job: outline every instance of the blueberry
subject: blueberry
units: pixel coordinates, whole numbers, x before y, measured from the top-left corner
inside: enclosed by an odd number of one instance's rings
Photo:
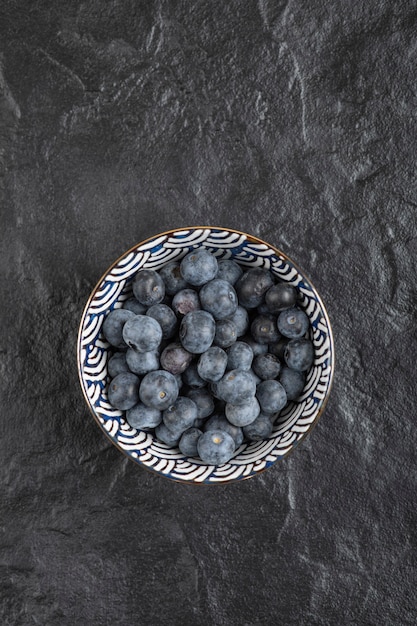
[[[130,370],[136,374],[142,375],[154,370],[158,370],[160,367],[159,358],[159,354],[157,351],[141,352],[129,348],[126,354],[126,360]]]
[[[125,301],[123,305],[123,309],[128,310],[132,312],[136,315],[141,315],[146,313],[147,307],[139,302],[135,297],[132,297]]]
[[[252,366],[254,372],[258,376],[263,380],[273,379],[277,377],[281,370],[281,364],[278,358],[272,354],[268,353],[264,355],[257,355],[254,359]]]
[[[221,399],[228,403],[235,404],[240,404],[244,403],[255,395],[256,391],[256,385],[251,375],[246,371],[237,369],[227,372],[217,384],[217,392],[220,398]]]
[[[260,413],[256,419],[250,424],[244,427],[243,430],[244,436],[250,441],[256,441],[268,439],[272,432],[273,426],[269,415],[262,413]]]
[[[233,438],[226,432],[219,430],[205,431],[199,438],[197,444],[198,454],[203,462],[212,465],[220,465],[229,461],[233,456],[235,449],[235,444]]]
[[[187,429],[193,426],[194,421],[197,417],[197,406],[194,401],[187,397],[180,396],[168,407],[163,412],[163,422],[174,434],[182,433]]]
[[[197,363],[191,363],[185,371],[183,372],[182,377],[184,384],[188,385],[192,389],[198,389],[206,386],[208,381],[203,380],[199,375],[197,369]]]
[[[231,346],[237,339],[237,331],[235,323],[230,319],[223,319],[216,322],[216,330],[214,340],[214,344],[222,348],[227,348]]]
[[[193,427],[188,429],[183,433],[179,442],[179,448],[182,454],[189,457],[194,457],[198,455],[197,443],[200,437],[203,433],[197,428]]]
[[[201,430],[203,428],[204,424],[207,420],[207,418],[196,418],[196,419],[194,422],[193,427],[194,427]]]
[[[187,393],[187,397],[191,399],[196,404],[197,408],[197,419],[205,419],[213,413],[214,409],[214,403],[212,395],[208,391],[204,389],[192,389]]]
[[[265,302],[269,311],[274,314],[278,314],[280,312],[295,306],[297,299],[297,289],[293,286],[286,283],[279,283],[272,286],[265,294]]]
[[[220,397],[218,393],[218,383],[210,383],[209,387],[210,391],[214,398],[220,401]]]
[[[200,377],[209,382],[217,382],[221,379],[225,372],[228,359],[226,352],[217,346],[212,346],[200,356],[197,366],[197,370]]]
[[[181,374],[175,374],[174,376],[177,382],[179,391],[183,386],[183,383]]]
[[[228,318],[235,324],[236,328],[237,337],[242,337],[249,329],[250,324],[249,319],[248,313],[244,307],[238,305],[235,312]]]
[[[287,396],[284,388],[277,380],[267,380],[258,384],[256,391],[256,396],[259,402],[262,412],[269,414],[278,412],[287,404]]]
[[[112,345],[118,348],[128,348],[123,338],[123,327],[128,320],[136,316],[133,312],[123,309],[114,309],[108,313],[103,323],[102,329],[105,339]]]
[[[218,271],[218,263],[216,257],[203,248],[199,248],[192,251],[183,258],[180,265],[181,274],[188,283],[194,286],[200,286],[213,279],[216,275]]]
[[[192,358],[192,354],[183,348],[183,346],[179,343],[171,343],[162,351],[160,359],[161,367],[174,375],[181,374],[185,371],[191,362]]]
[[[314,348],[312,342],[306,338],[300,338],[289,341],[285,349],[284,358],[287,366],[298,371],[305,371],[309,369],[313,362],[314,358]]]
[[[226,432],[233,438],[235,445],[236,450],[243,442],[244,437],[243,433],[242,428],[232,425],[223,414],[214,414],[205,422],[204,427],[204,431],[206,432],[214,430],[221,430]]]
[[[238,297],[239,303],[241,305],[248,309],[253,309],[257,307],[263,302],[265,293],[274,283],[273,278],[270,272],[261,268],[251,268],[240,277],[235,286]]]
[[[246,426],[254,421],[260,413],[260,406],[256,398],[252,397],[244,403],[239,405],[235,405],[228,403],[226,404],[225,411],[226,417],[231,424],[235,426],[242,427]]]
[[[140,382],[139,378],[134,374],[130,372],[122,372],[115,377],[110,383],[108,390],[108,400],[112,406],[120,410],[126,410],[131,408],[140,401],[138,393]]]
[[[242,341],[236,341],[227,351],[228,360],[227,365],[227,369],[232,370],[237,369],[246,370],[250,370],[253,358],[253,351],[251,347],[246,343]]]
[[[284,360],[284,356],[285,348],[289,341],[289,339],[285,337],[282,337],[276,342],[268,345],[268,352],[276,356],[282,361]]]
[[[265,302],[262,302],[257,308],[256,310],[259,315],[271,314]]]
[[[228,282],[233,286],[237,281],[243,274],[242,268],[234,261],[230,259],[218,260],[218,271],[216,277],[217,278],[224,280]]]
[[[251,375],[251,376],[255,383],[255,385],[258,385],[261,381],[262,379],[258,376],[255,373],[252,368],[246,371]]]
[[[253,321],[251,325],[251,333],[254,340],[258,343],[265,344],[277,342],[279,340],[280,336],[277,330],[277,322],[276,317],[271,314],[265,314],[263,315],[258,315]]]
[[[247,345],[251,347],[254,356],[256,356],[260,354],[266,354],[268,351],[268,345],[257,342],[250,336],[246,336],[242,338],[242,341],[246,343]]]
[[[292,308],[280,313],[277,320],[277,326],[279,331],[282,335],[291,339],[296,339],[304,336],[309,326],[309,320],[306,314],[301,310],[297,308]]]
[[[180,262],[172,261],[159,270],[159,274],[164,281],[166,293],[169,295],[174,295],[181,290],[186,289],[189,285],[183,278],[180,271]]]
[[[147,406],[158,409],[162,411],[168,408],[175,401],[178,396],[178,385],[174,376],[169,372],[162,370],[156,370],[146,374],[140,383],[139,394],[141,401]]]
[[[169,339],[173,337],[177,329],[178,321],[176,316],[174,312],[170,307],[165,304],[160,303],[152,306],[147,310],[146,315],[147,315],[153,318],[160,324],[162,331],[162,339]]]
[[[123,338],[128,346],[139,352],[149,352],[157,349],[162,339],[162,329],[158,322],[154,319],[145,315],[135,315],[127,321],[123,328]]]
[[[167,428],[163,422],[155,428],[155,435],[158,440],[164,443],[168,446],[172,448],[177,446],[181,437],[181,433],[174,433]]]
[[[142,304],[148,307],[161,302],[164,298],[165,294],[165,284],[161,277],[155,270],[147,269],[138,271],[133,282],[133,292],[136,299]]]
[[[238,301],[236,293],[232,285],[226,281],[219,279],[213,279],[205,284],[200,290],[199,295],[202,308],[211,313],[216,320],[224,319],[232,315],[236,310],[238,305]]]
[[[154,428],[160,424],[162,420],[162,413],[160,410],[149,407],[140,402],[126,412],[126,420],[131,427],[140,430],[146,430]]]
[[[198,294],[195,290],[191,289],[183,289],[175,294],[172,301],[172,307],[177,316],[181,317],[192,311],[200,310],[201,308],[200,302]]]
[[[110,377],[113,378],[120,373],[129,371],[128,365],[126,361],[126,353],[122,352],[117,352],[108,360],[108,372]]]
[[[209,313],[205,311],[192,311],[184,316],[181,322],[179,334],[181,343],[185,349],[194,354],[200,354],[206,351],[211,345],[213,341],[215,333],[215,322],[213,316]]]
[[[281,371],[279,381],[285,389],[287,395],[287,399],[290,401],[295,400],[299,397],[303,390],[305,383],[305,375],[303,372],[284,366]]]

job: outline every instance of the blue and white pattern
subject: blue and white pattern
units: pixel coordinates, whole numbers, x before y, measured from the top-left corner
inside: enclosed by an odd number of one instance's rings
[[[326,312],[316,291],[290,260],[277,250],[252,236],[220,228],[191,228],[159,235],[129,251],[111,267],[105,277],[94,290],[83,314],[78,341],[79,375],[86,399],[97,421],[116,446],[141,465],[177,481],[212,484],[241,480],[255,475],[289,453],[311,429],[321,413],[330,390],[334,365],[334,352],[331,328]],[[112,309],[120,307],[131,294],[131,281],[138,270],[148,268],[159,270],[169,261],[182,259],[191,249],[203,246],[220,258],[233,258],[246,267],[259,266],[269,269],[281,279],[297,287],[302,295],[301,305],[310,319],[310,337],[314,343],[315,358],[302,395],[296,403],[289,404],[280,416],[272,434],[268,440],[241,446],[229,462],[219,467],[206,465],[198,459],[184,457],[177,448],[173,449],[155,440],[150,434],[131,428],[123,418],[123,413],[110,405],[107,398],[109,345],[104,339],[101,330],[106,314]]]

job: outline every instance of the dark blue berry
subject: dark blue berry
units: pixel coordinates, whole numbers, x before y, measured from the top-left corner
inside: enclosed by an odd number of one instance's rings
[[[162,421],[155,429],[155,435],[158,440],[170,447],[176,447],[178,444],[182,433],[174,433],[166,427],[166,426]]]
[[[203,380],[199,375],[197,369],[197,363],[191,363],[183,373],[182,377],[184,384],[193,389],[198,389],[206,386],[208,381]]]
[[[126,410],[131,408],[139,402],[139,396],[138,392],[140,383],[139,377],[130,372],[123,372],[119,374],[110,382],[108,390],[108,400],[112,406],[120,410]]]
[[[203,248],[199,248],[192,251],[183,258],[180,265],[180,270],[183,277],[188,283],[194,286],[200,286],[213,279],[216,275],[218,271],[218,263],[216,257]]]
[[[287,366],[295,370],[302,371],[308,370],[312,364],[314,359],[314,348],[312,342],[306,338],[300,338],[289,341],[285,349],[284,358]]]
[[[197,406],[194,401],[187,397],[180,396],[168,407],[163,412],[163,422],[174,434],[182,433],[187,429],[193,426],[194,422],[197,417]]]
[[[142,403],[138,403],[126,412],[126,420],[131,427],[140,430],[148,430],[154,428],[160,424],[162,420],[162,413],[160,410],[148,407]]]
[[[286,392],[288,401],[292,401],[297,399],[302,392],[305,384],[305,375],[303,372],[284,366],[281,371],[279,378],[279,382],[281,383],[284,388]]]
[[[287,396],[284,388],[277,380],[267,380],[258,384],[256,391],[256,396],[259,402],[262,412],[269,414],[278,412],[287,404]]]
[[[304,336],[309,327],[309,320],[306,314],[300,309],[296,308],[292,308],[280,313],[277,320],[277,328],[282,335],[291,339],[296,339]]]
[[[226,373],[223,377],[217,384],[217,392],[220,398],[221,399],[228,403],[235,404],[240,404],[244,403],[255,395],[256,389],[256,385],[251,375],[247,371],[236,369]]]
[[[123,305],[123,309],[128,310],[132,312],[136,315],[141,315],[146,313],[147,307],[139,302],[135,297],[132,297],[125,301]]]
[[[214,398],[220,401],[220,397],[218,394],[218,383],[210,383],[209,387],[210,391]]]
[[[228,360],[227,365],[227,369],[232,370],[238,369],[245,370],[250,370],[253,358],[253,350],[246,342],[242,341],[236,341],[231,347],[227,349]]]
[[[126,342],[123,338],[123,328],[127,321],[135,317],[135,314],[131,311],[123,309],[114,309],[108,313],[103,323],[102,329],[105,339],[113,346],[120,348],[127,348]]]
[[[284,354],[287,343],[288,345],[289,339],[285,337],[281,337],[277,342],[269,344],[268,348],[268,352],[276,356],[282,361],[284,360]]]
[[[242,341],[246,343],[247,345],[251,347],[254,356],[256,356],[260,354],[266,354],[268,351],[268,345],[257,342],[250,336],[246,336],[242,338]]]
[[[246,426],[254,421],[260,413],[260,406],[255,396],[243,403],[238,405],[227,403],[225,407],[225,411],[226,417],[231,424],[235,426],[242,427]]]
[[[287,309],[294,307],[297,301],[298,293],[295,287],[286,283],[279,283],[272,286],[265,294],[265,303],[269,311],[274,314],[277,314]]]
[[[174,312],[170,307],[165,304],[160,303],[152,306],[147,310],[146,315],[151,317],[155,319],[160,325],[162,330],[162,339],[169,339],[173,337],[177,329],[178,323],[177,317]]]
[[[214,410],[214,403],[212,395],[208,391],[204,389],[192,389],[187,393],[187,397],[191,399],[196,404],[197,408],[197,419],[202,419],[206,418],[212,414]]]
[[[258,306],[256,310],[259,315],[271,314],[265,302],[263,302]]]
[[[263,380],[273,379],[277,377],[281,370],[281,364],[278,358],[272,354],[268,353],[264,355],[257,355],[253,361],[252,368],[256,375],[260,377]]]
[[[178,446],[182,454],[189,457],[194,457],[198,455],[197,443],[200,437],[203,433],[197,428],[193,427],[186,430],[182,435],[179,441]]]
[[[177,382],[174,376],[169,372],[162,370],[157,370],[146,374],[140,383],[139,394],[141,401],[147,406],[158,409],[162,411],[168,408],[177,399],[179,390]]]
[[[178,386],[179,391],[183,386],[182,375],[180,374],[175,374],[174,376],[176,380],[178,385]]]
[[[235,324],[236,328],[237,337],[242,337],[249,329],[250,325],[248,313],[245,308],[239,305],[234,313],[228,318]]]
[[[126,354],[126,360],[130,370],[134,373],[140,375],[146,374],[146,373],[160,368],[159,358],[159,354],[157,351],[143,352],[138,352],[130,347]]]
[[[180,262],[172,261],[159,270],[159,273],[164,282],[167,295],[174,295],[181,290],[186,289],[189,285],[183,278],[181,274],[180,267]]]
[[[228,359],[226,352],[218,346],[213,346],[201,355],[198,361],[197,368],[198,373],[201,378],[209,382],[217,382],[221,379],[225,372]]]
[[[215,279],[204,284],[199,293],[201,305],[204,310],[210,312],[216,320],[224,319],[232,315],[237,310],[238,302],[236,292],[231,284],[221,279]]]
[[[212,315],[205,311],[193,311],[185,315],[181,322],[179,335],[181,343],[185,349],[194,354],[200,354],[206,351],[212,344],[215,334],[215,321]]]
[[[258,315],[253,321],[251,325],[251,333],[255,342],[263,344],[273,343],[279,340],[280,336],[277,330],[277,322],[276,317],[271,314],[266,314],[262,315]]]
[[[113,378],[120,373],[129,371],[128,365],[126,361],[126,352],[117,352],[109,359],[108,364],[108,372],[110,377]]]
[[[229,461],[233,456],[235,449],[235,444],[233,438],[226,432],[219,430],[212,430],[204,432],[199,438],[197,444],[198,454],[202,461],[210,465],[221,465]]]
[[[175,294],[172,301],[172,308],[175,313],[178,317],[181,317],[192,311],[200,310],[201,308],[200,302],[198,294],[195,290],[191,289],[183,289]]]
[[[136,315],[129,319],[125,324],[123,328],[123,339],[129,347],[140,352],[149,352],[157,349],[162,339],[162,329],[158,322],[154,319],[145,315]]]
[[[174,375],[181,374],[187,369],[193,357],[191,353],[184,349],[180,343],[170,343],[162,352],[160,358],[161,367]]]
[[[268,414],[260,413],[256,419],[250,424],[244,427],[243,430],[244,436],[250,441],[256,441],[268,439],[272,432],[273,424]]]
[[[251,268],[240,277],[235,286],[238,297],[239,303],[241,305],[248,309],[253,309],[257,307],[263,302],[265,293],[274,283],[273,278],[270,272],[261,268]]]
[[[214,340],[214,344],[222,348],[227,348],[231,346],[237,339],[237,331],[235,323],[230,319],[223,319],[216,322],[216,330]]]
[[[164,298],[165,294],[165,284],[161,277],[155,270],[147,269],[138,271],[133,282],[133,292],[136,299],[142,304],[148,307],[161,302]]]
[[[234,261],[230,259],[224,259],[218,261],[218,273],[215,277],[226,281],[233,285],[236,283],[239,278],[243,275],[243,271],[241,267]]]
[[[242,428],[232,425],[227,419],[224,414],[220,414],[216,413],[207,419],[203,427],[204,431],[217,430],[221,430],[227,432],[233,439],[235,443],[235,449],[237,449],[243,442],[244,437]]]
[[[248,372],[251,376],[255,383],[255,385],[257,385],[263,380],[258,376],[256,375],[252,368],[246,371],[248,371]]]

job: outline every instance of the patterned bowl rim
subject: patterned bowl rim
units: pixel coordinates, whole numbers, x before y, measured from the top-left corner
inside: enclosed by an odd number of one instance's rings
[[[177,483],[191,485],[223,485],[237,483],[260,475],[271,467],[291,454],[311,433],[316,426],[327,404],[333,385],[335,365],[335,356],[333,332],[327,310],[315,286],[303,270],[285,253],[268,242],[254,235],[232,228],[210,225],[179,227],[155,234],[137,243],[119,256],[107,269],[99,279],[90,294],[81,316],[77,338],[77,365],[79,380],[83,395],[91,414],[99,427],[113,445],[129,459],[151,473],[168,479]],[[81,354],[82,333],[85,317],[96,294],[105,279],[122,259],[142,246],[161,237],[174,235],[184,231],[196,231],[201,229],[228,232],[246,237],[249,242],[266,246],[291,264],[302,277],[306,279],[321,307],[327,326],[331,358],[330,375],[326,395],[313,421],[306,432],[297,440],[291,448],[270,465],[247,475],[215,482],[197,481],[186,481],[161,472],[140,462],[139,458],[135,459],[125,450],[119,444],[102,425],[92,407],[86,392],[82,373]]]

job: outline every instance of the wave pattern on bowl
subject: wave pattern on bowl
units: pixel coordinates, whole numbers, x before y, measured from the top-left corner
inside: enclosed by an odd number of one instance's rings
[[[117,446],[139,463],[170,478],[184,482],[217,483],[240,480],[258,473],[271,465],[291,451],[312,427],[321,410],[331,384],[333,361],[330,327],[321,302],[316,293],[290,261],[265,244],[252,239],[244,234],[217,229],[192,229],[159,236],[139,246],[118,261],[101,283],[89,303],[80,332],[79,349],[80,378],[92,409],[102,427]],[[240,447],[235,457],[221,467],[208,466],[198,459],[184,457],[177,448],[171,449],[164,444],[154,440],[150,434],[131,428],[123,417],[123,413],[110,405],[105,391],[108,380],[107,365],[109,345],[104,339],[101,330],[104,319],[109,310],[120,307],[131,294],[131,280],[138,270],[148,268],[157,270],[170,261],[180,259],[192,249],[203,245],[221,259],[233,258],[246,267],[260,266],[270,270],[281,279],[297,287],[301,294],[301,305],[310,319],[310,337],[314,343],[315,353],[314,364],[309,372],[303,393],[297,402],[289,404],[281,414],[269,439]]]

